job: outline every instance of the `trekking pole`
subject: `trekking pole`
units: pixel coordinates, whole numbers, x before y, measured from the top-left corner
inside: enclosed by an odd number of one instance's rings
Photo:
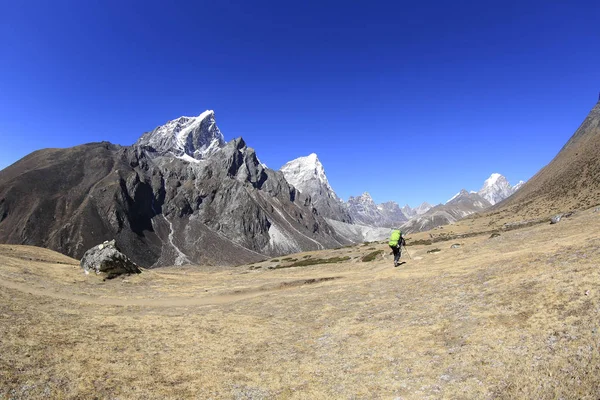
[[[411,258],[410,254],[407,249],[405,245],[401,246],[403,247],[405,252],[406,252],[407,255],[408,253],[409,259],[413,260],[412,259],[412,256]]]

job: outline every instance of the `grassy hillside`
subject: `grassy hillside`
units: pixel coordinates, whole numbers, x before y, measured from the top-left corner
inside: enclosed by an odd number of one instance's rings
[[[378,398],[429,399],[446,398],[475,399],[531,398],[596,399],[600,397],[599,313],[600,309],[600,212],[581,211],[555,225],[543,224],[502,232],[492,239],[488,233],[457,240],[409,246],[410,258],[403,256],[404,265],[395,269],[385,242],[307,253],[231,268],[177,267],[145,271],[140,275],[104,281],[98,276],[83,274],[76,261],[44,249],[10,245],[0,245],[0,398],[174,398],[281,399]]]

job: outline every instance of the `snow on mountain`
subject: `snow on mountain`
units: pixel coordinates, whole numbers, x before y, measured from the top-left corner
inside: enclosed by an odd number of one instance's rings
[[[401,208],[402,213],[409,219],[416,215],[416,212],[407,204]]]
[[[391,227],[396,227],[400,224],[405,222],[409,219],[402,211],[398,204],[393,201],[389,201],[379,204],[377,207],[379,211],[383,214],[385,222],[384,221],[384,226]]]
[[[460,196],[461,192],[460,192],[456,194],[451,198],[444,203],[447,204],[455,199],[459,196]]]
[[[425,214],[427,211],[433,207],[432,205],[426,202],[422,202],[418,207],[412,208],[407,204],[401,208],[402,213],[409,219],[413,218],[417,216]]]
[[[329,183],[322,164],[315,153],[309,155],[304,157],[300,157],[287,163],[280,169],[283,173],[287,181],[302,192],[305,192],[307,188],[312,188],[319,186],[323,188],[330,193],[333,198],[338,198]]]
[[[414,217],[408,222],[402,226],[403,231],[411,233],[418,232],[431,229],[438,226],[450,224],[469,215],[483,210],[491,206],[489,202],[477,193],[470,193],[463,189],[445,204],[436,206],[430,209],[426,213]]]
[[[514,185],[512,189],[513,193],[520,189],[525,183],[525,182],[521,180],[522,181],[520,181],[515,185]]]
[[[512,187],[506,178],[502,175],[498,173],[493,173],[484,183],[481,189],[477,193],[487,200],[493,205],[505,199],[511,195],[522,186],[524,182],[520,182],[514,187]]]
[[[180,117],[154,129],[153,131],[144,133],[136,143],[137,146],[143,146],[150,147],[160,154],[172,154],[186,161],[200,160],[209,156],[225,145],[225,141],[223,136],[216,124],[215,120],[214,111],[208,110],[195,117]]]
[[[364,192],[362,195],[355,197],[351,196],[348,201],[347,204],[349,211],[354,221],[361,224],[373,226],[378,226],[383,219],[383,215],[368,192]]]
[[[347,240],[354,243],[359,243],[367,241],[376,241],[388,239],[390,233],[389,228],[378,227],[356,224],[351,224],[329,219],[325,219],[328,223],[335,231],[338,235]]]
[[[466,191],[465,189],[462,189],[456,196],[444,205],[451,206],[466,206],[469,211],[474,210],[482,210],[489,207],[491,205],[489,201],[481,196],[480,194]]]
[[[396,227],[407,221],[408,217],[404,214],[396,202],[390,201],[377,205],[372,198],[369,193],[365,192],[360,196],[354,197],[350,197],[347,204],[350,215],[355,222],[361,224],[378,227]]]
[[[352,222],[346,206],[333,190],[329,183],[323,166],[315,153],[313,153],[307,156],[298,158],[287,163],[280,169],[288,183],[292,185],[302,193],[311,197],[314,206],[321,215],[330,219],[346,222]]]
[[[424,202],[414,209],[416,215],[423,215],[433,207],[432,205],[426,202]]]

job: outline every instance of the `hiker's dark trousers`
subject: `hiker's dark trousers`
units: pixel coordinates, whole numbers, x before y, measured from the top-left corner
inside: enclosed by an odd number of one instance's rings
[[[394,257],[394,265],[397,265],[401,256],[401,250],[400,245],[396,245],[398,246],[390,246],[392,249]]]

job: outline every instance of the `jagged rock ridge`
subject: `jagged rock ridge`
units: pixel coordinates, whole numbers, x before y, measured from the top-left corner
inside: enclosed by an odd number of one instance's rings
[[[219,265],[256,261],[270,256],[349,244],[348,240],[337,235],[315,209],[310,199],[288,184],[282,173],[265,168],[258,160],[255,151],[240,138],[224,143],[220,132],[214,123],[214,113],[208,111],[193,119],[180,118],[143,135],[134,146],[119,146],[104,142],[88,144],[66,149],[47,149],[34,152],[0,172],[0,242],[43,246],[79,259],[91,247],[114,238],[123,252],[137,264],[144,267],[191,263]]]
[[[138,140],[135,145],[139,147],[144,147],[158,154],[164,155],[171,154],[189,160],[190,158],[198,160],[208,157],[226,144],[223,136],[216,124],[214,111],[208,110],[196,117],[180,117],[154,129],[153,131],[143,134]]]
[[[305,157],[300,157],[285,164],[280,170],[284,175],[287,181],[302,193],[311,197],[314,206],[322,217],[331,219],[348,223],[352,223],[352,219],[345,204],[338,197],[330,185],[327,178],[322,164],[315,153]]]
[[[351,196],[347,203],[348,209],[353,221],[360,224],[377,227],[397,227],[408,220],[401,210],[397,203],[393,202],[388,202],[378,205],[374,201],[368,192],[366,192],[361,195],[356,197]]]

